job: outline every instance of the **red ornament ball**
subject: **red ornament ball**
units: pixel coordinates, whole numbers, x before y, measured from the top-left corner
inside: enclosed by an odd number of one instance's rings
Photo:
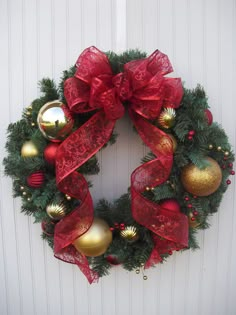
[[[45,178],[45,176],[43,172],[42,171],[38,171],[34,173],[33,173],[27,177],[27,183],[30,187],[35,188],[39,188],[43,185]]]
[[[205,109],[204,113],[205,111],[205,116],[207,120],[209,126],[210,125],[211,125],[213,121],[213,116],[210,110],[206,109]]]
[[[118,258],[117,256],[111,254],[106,256],[106,260],[111,264],[113,265],[117,265],[121,264],[121,263]]]
[[[188,133],[189,136],[194,136],[195,135],[195,131],[194,130],[190,130]]]
[[[59,143],[52,142],[51,144],[50,142],[44,150],[44,157],[47,163],[50,165],[54,166],[55,164],[56,156],[59,145]]]
[[[170,211],[176,212],[180,212],[180,206],[177,200],[175,199],[166,199],[164,200],[159,203],[160,205],[161,206],[166,209]]]

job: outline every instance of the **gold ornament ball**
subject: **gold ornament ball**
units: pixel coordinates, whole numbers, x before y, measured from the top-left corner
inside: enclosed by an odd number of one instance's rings
[[[175,152],[177,148],[177,142],[174,136],[170,134],[167,134],[167,136],[162,137],[159,142],[158,146],[162,147],[164,149],[169,148],[170,150],[171,146],[173,148],[173,152]]]
[[[65,139],[72,130],[74,121],[71,115],[66,113],[64,109],[64,105],[58,100],[46,103],[40,110],[38,114],[37,121],[40,130],[43,136],[49,140],[55,142],[59,142]]]
[[[199,169],[196,165],[190,164],[184,167],[181,174],[181,180],[183,185],[187,192],[197,196],[208,196],[215,192],[219,187],[221,183],[222,179],[222,174],[221,169],[219,165],[216,161],[209,157],[206,158],[209,165],[203,169]]]
[[[175,152],[177,148],[177,141],[175,137],[171,134],[169,134],[167,135],[171,138],[173,146],[173,152]]]
[[[138,240],[139,236],[137,230],[138,229],[134,226],[128,226],[123,230],[121,230],[120,234],[122,238],[123,238],[128,242],[133,242],[137,240]]]
[[[104,254],[112,241],[112,233],[107,223],[103,220],[99,218],[94,218],[93,222],[89,229],[81,236],[76,239],[73,243],[74,246],[78,251],[86,256],[92,257],[96,257],[101,255]]]
[[[51,203],[53,204],[49,204],[46,208],[46,211],[49,217],[54,220],[59,220],[63,218],[65,216],[66,212],[66,208],[64,204],[62,203],[57,204],[55,203]]]
[[[34,157],[38,156],[39,152],[35,144],[30,140],[28,141],[26,141],[23,145],[21,149],[21,156],[24,157]]]
[[[160,114],[158,120],[159,125],[164,128],[168,129],[174,126],[175,122],[175,118],[176,114],[174,109],[172,108],[164,108],[162,112]]]

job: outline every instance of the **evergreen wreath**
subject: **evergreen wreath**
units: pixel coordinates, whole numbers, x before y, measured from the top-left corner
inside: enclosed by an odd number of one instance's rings
[[[70,263],[77,264],[90,283],[107,274],[112,266],[121,264],[126,270],[140,272],[140,268],[147,268],[165,260],[174,251],[199,248],[195,237],[198,230],[209,228],[208,218],[217,211],[224,193],[230,183],[229,175],[234,175],[233,167],[234,155],[224,130],[213,120],[203,88],[199,86],[192,90],[183,88],[180,79],[166,77],[172,70],[168,57],[157,50],[147,58],[146,53],[131,49],[119,55],[113,52],[104,53],[93,47],[88,47],[79,57],[75,65],[64,72],[58,87],[53,80],[47,78],[40,81],[41,97],[33,101],[31,105],[24,110],[22,119],[9,125],[6,147],[8,155],[4,160],[5,174],[13,178],[14,197],[22,197],[22,212],[34,217],[36,223],[41,222],[42,228],[42,236],[54,250],[55,257]],[[143,160],[141,166],[134,170],[131,176],[131,185],[129,191],[111,204],[104,199],[100,200],[94,210],[89,188],[92,184],[85,179],[84,175],[100,173],[96,153],[107,145],[115,143],[117,135],[113,132],[116,120],[122,117],[126,109],[136,130],[151,151]]]

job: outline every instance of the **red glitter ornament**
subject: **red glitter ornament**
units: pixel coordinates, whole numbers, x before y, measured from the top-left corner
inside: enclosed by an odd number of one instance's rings
[[[160,202],[160,206],[170,211],[176,212],[180,212],[180,206],[177,200],[175,199],[166,199]]]
[[[231,184],[231,180],[228,179],[226,182],[227,185],[230,185]]]
[[[59,143],[53,142],[51,144],[50,142],[44,150],[44,157],[47,163],[50,165],[54,166],[55,164],[56,156],[59,145]]]
[[[230,173],[231,175],[235,175],[235,171],[233,169]]]
[[[198,211],[194,210],[196,211],[193,211],[193,215],[196,216],[198,215]]]
[[[111,254],[107,256],[106,255],[106,259],[110,264],[114,265],[118,265],[122,262],[119,261],[117,256]]]
[[[39,188],[43,185],[45,178],[45,176],[43,172],[42,171],[38,171],[34,173],[33,173],[27,177],[27,183],[30,187],[35,188]]]
[[[211,125],[213,121],[213,116],[210,110],[206,109],[204,110],[206,119],[207,119],[208,125]]]

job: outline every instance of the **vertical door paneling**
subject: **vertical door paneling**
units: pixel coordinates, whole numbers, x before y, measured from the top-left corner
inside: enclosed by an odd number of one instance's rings
[[[4,227],[5,220],[9,220],[6,217],[6,204],[2,197],[3,195],[3,171],[1,165],[0,170],[0,174],[1,178],[0,185],[0,197],[1,195],[0,204],[0,255],[1,259],[0,268],[0,313],[5,314],[9,313],[9,304],[12,298],[15,297],[16,303],[16,307],[20,306],[19,305],[19,289],[18,283],[16,280],[16,289],[12,296],[9,280],[9,274],[7,268],[9,262],[8,258],[10,258],[6,247],[6,240],[7,236],[5,226]],[[0,47],[5,47],[5,49],[1,49],[0,56],[0,67],[5,80],[1,80],[0,89],[3,104],[8,104],[9,102],[8,86],[9,80],[9,73],[8,69],[9,59],[8,53],[9,41],[9,24],[8,5],[7,1],[0,1],[0,10],[1,14],[0,23]],[[5,114],[2,118],[2,124],[0,124],[0,137],[1,143],[0,158],[2,161],[4,154],[4,144],[5,140],[6,128],[9,122],[10,118],[9,110],[9,106],[6,105]],[[17,270],[15,273],[15,265],[13,265],[13,271],[17,279]],[[2,92],[6,91],[6,93]]]
[[[0,160],[4,157],[5,134],[8,123],[20,119],[22,109],[40,94],[36,82],[44,76],[53,77],[57,83],[63,70],[74,64],[81,51],[92,44],[104,51],[113,50],[120,52],[127,48],[138,48],[149,53],[158,48],[168,55],[175,71],[173,75],[182,77],[186,87],[191,88],[200,82],[206,89],[214,119],[223,125],[232,143],[236,144],[235,118],[236,52],[236,8],[235,1],[211,0],[87,0],[1,0],[0,5],[0,67],[1,71],[0,86],[2,101],[2,124],[0,124]],[[144,272],[148,277],[147,281],[142,280],[142,274],[128,273],[119,267],[111,269],[111,275],[90,286],[84,276],[77,267],[57,261],[53,256],[52,250],[40,240],[41,229],[40,225],[33,225],[33,219],[20,214],[20,199],[13,200],[11,194],[12,184],[11,180],[3,176],[3,169],[1,165],[0,198],[0,313],[4,315],[46,314],[50,315],[65,314],[99,315],[118,314],[130,315],[155,314],[165,315],[194,314],[208,315],[213,314],[235,315],[236,252],[234,244],[236,240],[235,183],[232,177],[232,185],[224,197],[219,213],[210,218],[211,228],[197,235],[201,249],[195,252],[176,253],[164,264]],[[130,183],[130,175],[133,169],[139,165],[141,159],[148,151],[132,128],[130,119],[126,116],[116,124],[116,131],[119,135],[117,142],[98,153],[98,157],[101,170],[99,176],[91,176],[94,185],[91,190],[95,203],[101,198],[106,198],[110,201],[125,193]]]
[[[232,49],[235,42],[235,31],[233,21],[234,16],[232,14],[233,6],[233,1],[230,6],[225,6],[224,1],[219,1],[219,10],[220,14],[219,21],[220,28],[219,33],[219,63],[220,69],[219,74],[220,78],[221,94],[219,98],[222,118],[222,123],[232,143],[235,143],[235,118],[230,114],[234,109],[234,104],[235,100],[233,97],[232,91],[235,87],[236,81],[233,81],[232,65],[235,52]],[[232,205],[235,197],[233,194],[233,187],[229,190],[226,194],[221,206],[219,214],[218,246],[218,250],[216,258],[216,265],[214,297],[212,303],[212,312],[216,314],[226,313],[227,307],[227,294],[223,294],[228,290],[227,278],[231,275],[228,274],[231,251],[231,244],[233,229],[232,222],[233,214],[235,210]]]

